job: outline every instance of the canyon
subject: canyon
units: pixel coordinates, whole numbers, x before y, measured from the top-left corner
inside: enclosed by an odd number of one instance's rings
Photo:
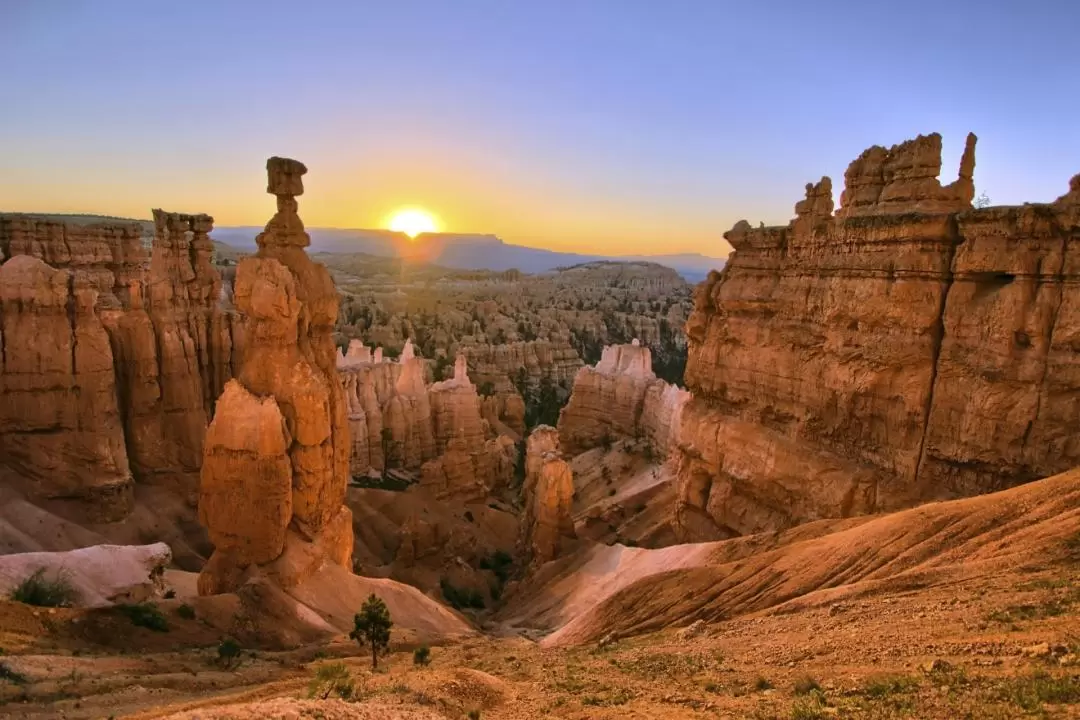
[[[453,666],[414,669],[401,683],[431,672],[441,717],[458,717],[482,705],[487,717],[532,717],[562,705],[615,718],[629,704],[653,717],[704,709],[725,659],[700,660],[721,647],[746,665],[728,669],[744,691],[774,658],[827,671],[804,647],[869,677],[868,663],[810,637],[849,612],[897,658],[945,655],[969,665],[974,652],[940,644],[965,637],[1023,659],[1025,650],[986,622],[976,629],[948,597],[959,584],[984,615],[1036,596],[1056,612],[1022,616],[1024,637],[1051,647],[1039,657],[1072,669],[1077,651],[1062,629],[1080,610],[1073,569],[1077,539],[1080,387],[1080,174],[1054,203],[973,209],[976,138],[968,136],[956,181],[941,184],[941,137],[931,133],[889,148],[872,146],[849,165],[837,209],[829,177],[808,185],[788,226],[755,228],[743,220],[724,235],[735,252],[693,292],[674,272],[646,263],[590,263],[541,274],[451,270],[353,254],[313,253],[299,210],[305,165],[275,156],[265,166],[276,209],[248,254],[212,242],[213,218],[154,210],[151,238],[141,223],[72,224],[29,215],[0,215],[0,584],[7,590],[34,566],[72,575],[87,601],[42,621],[18,603],[0,600],[0,634],[18,655],[8,671],[33,679],[22,696],[44,708],[56,678],[35,659],[59,648],[109,653],[134,642],[163,669],[156,681],[174,702],[194,703],[208,681],[174,679],[200,649],[229,637],[272,657],[219,682],[248,684],[239,698],[284,696],[326,651],[349,659],[356,651],[341,641],[365,597],[378,593],[394,616],[395,653],[434,643]],[[635,688],[623,676],[659,642],[672,657],[700,657],[675,675],[685,704],[650,684],[666,671],[649,665]],[[149,604],[169,615],[180,650],[116,621],[127,607]],[[517,657],[541,666],[555,656],[602,679],[545,685]],[[86,707],[66,707],[71,717],[90,717],[110,704],[162,717],[158,704],[104,691]],[[917,653],[891,635],[883,618],[894,604],[924,645]],[[993,705],[999,679],[949,682]],[[748,691],[723,701],[725,709],[746,714]],[[835,709],[862,691],[826,689]],[[477,647],[504,656],[500,669],[475,658]],[[387,689],[413,712],[423,696]],[[770,658],[753,648],[757,626],[765,632]],[[478,704],[454,694],[463,687],[490,699]],[[948,716],[928,690],[928,716]],[[511,693],[530,708],[516,716]]]

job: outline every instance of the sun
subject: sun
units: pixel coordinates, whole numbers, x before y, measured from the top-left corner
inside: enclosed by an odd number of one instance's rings
[[[409,238],[414,238],[421,233],[434,232],[438,231],[438,222],[433,215],[420,208],[403,208],[392,214],[388,222],[389,230],[405,233]]]

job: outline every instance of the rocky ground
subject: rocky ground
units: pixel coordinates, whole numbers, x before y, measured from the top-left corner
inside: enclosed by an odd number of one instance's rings
[[[4,658],[0,713],[19,718],[181,717],[468,718],[507,718],[667,718],[688,717],[771,718],[1080,718],[1080,560],[1073,564],[1033,565],[1017,571],[974,578],[959,584],[876,595],[797,612],[769,612],[619,641],[567,648],[546,648],[524,637],[487,637],[433,649],[430,667],[414,667],[410,647],[397,647],[373,674],[369,658],[345,640],[283,652],[246,651],[236,668],[221,667],[215,646],[165,651],[160,633],[117,623],[125,650],[108,652],[92,645],[75,630],[80,610],[43,611],[9,603],[0,606],[0,636],[11,658]],[[324,692],[313,682],[320,667],[339,661],[347,666],[353,688],[349,701],[317,699]],[[260,703],[243,711],[218,708],[233,703]],[[172,640],[180,647],[194,639],[181,634]]]

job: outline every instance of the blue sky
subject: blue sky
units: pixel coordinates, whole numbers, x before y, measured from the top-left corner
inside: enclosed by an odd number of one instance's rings
[[[215,214],[218,224],[262,224],[272,212],[263,177],[264,158],[277,153],[302,159],[310,169],[301,210],[308,225],[377,227],[396,206],[419,205],[439,215],[446,230],[497,233],[510,242],[605,252],[727,252],[720,235],[739,219],[785,223],[806,182],[831,174],[838,201],[844,167],[866,147],[938,130],[945,138],[943,181],[953,180],[966,132],[978,133],[976,185],[998,204],[1053,200],[1080,169],[1080,58],[1075,51],[1080,2],[724,2],[720,0],[396,0],[392,2],[161,2],[0,0],[0,65],[5,71],[0,129],[0,209],[149,216],[149,207]]]

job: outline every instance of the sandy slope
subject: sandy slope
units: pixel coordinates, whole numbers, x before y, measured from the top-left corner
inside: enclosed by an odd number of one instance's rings
[[[502,618],[511,623],[554,630],[544,643],[569,644],[596,640],[612,632],[622,636],[688,624],[695,619],[716,620],[743,615],[789,603],[811,606],[884,588],[925,587],[991,572],[1042,558],[1045,550],[1080,530],[1080,470],[1076,470],[996,494],[931,504],[888,515],[851,520],[819,522],[774,535],[739,538],[730,541],[647,550],[619,546],[590,548],[585,555],[543,573],[517,596],[525,600]]]

